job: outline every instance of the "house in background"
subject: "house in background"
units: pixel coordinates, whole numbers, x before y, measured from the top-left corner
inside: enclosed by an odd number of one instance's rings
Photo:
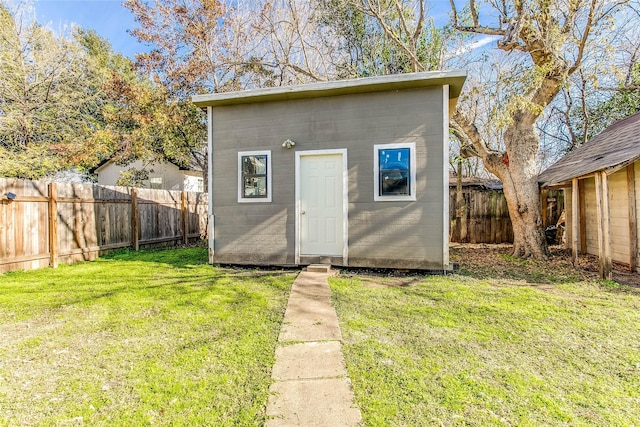
[[[565,194],[567,243],[571,246],[575,261],[579,252],[598,255],[600,262],[600,273],[603,278],[611,278],[612,261],[626,265],[633,271],[637,271],[638,261],[638,238],[640,234],[638,226],[639,199],[636,194],[636,189],[640,187],[640,112],[615,123],[582,146],[571,152],[540,174],[539,179],[542,186],[548,188],[564,188]]]
[[[449,119],[466,78],[464,71],[445,71],[386,76],[195,96],[192,102],[208,111],[210,230],[210,263],[281,265],[303,265],[320,262],[341,266],[420,269],[446,271],[451,269],[449,258],[449,176],[448,171]]]
[[[139,170],[144,169],[148,171],[150,178],[143,183],[145,188],[170,190],[179,191],[189,191],[200,192],[204,191],[203,171],[198,168],[182,168],[170,162],[156,163],[147,163],[137,160],[125,166],[119,165],[111,160],[107,160],[92,171],[98,176],[97,184],[106,185],[115,185],[122,172],[133,168]]]

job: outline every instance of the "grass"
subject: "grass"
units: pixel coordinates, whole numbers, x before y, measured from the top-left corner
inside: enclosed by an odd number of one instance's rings
[[[28,272],[8,273],[0,278],[0,426],[45,425],[173,425],[207,425],[226,426],[259,425],[263,423],[276,342],[293,274],[275,271],[266,272],[218,269],[207,265],[206,249],[191,248],[179,250],[124,252],[92,262]]]
[[[640,426],[640,294],[638,290],[612,283],[574,278],[575,273],[555,271],[544,284],[545,273],[531,271],[532,280],[475,277],[467,270],[466,275],[392,278],[379,276],[343,276],[331,280],[332,296],[337,310],[344,341],[343,350],[356,397],[367,426],[471,425],[476,426],[600,425]],[[502,260],[519,265],[522,260]]]
[[[348,370],[366,426],[472,425],[477,426],[599,425],[640,426],[640,290],[610,281],[598,281],[571,268],[561,256],[546,262],[523,261],[491,248],[456,255],[463,265],[460,274],[449,276],[343,274],[331,280],[332,296],[339,315]],[[208,267],[206,249],[191,248],[179,250],[124,252],[92,262],[0,276],[0,426],[103,426],[186,425],[246,426],[263,425],[277,338],[294,273]]]

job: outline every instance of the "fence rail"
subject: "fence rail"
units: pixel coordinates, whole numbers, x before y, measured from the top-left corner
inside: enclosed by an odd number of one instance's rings
[[[0,273],[15,270],[29,270],[49,266],[56,267],[59,262],[68,263],[94,259],[104,251],[132,246],[136,251],[140,246],[174,242],[183,243],[206,237],[208,197],[205,193],[186,192],[68,183],[46,183],[14,179],[0,179]],[[10,192],[16,197],[12,200],[7,197]]]

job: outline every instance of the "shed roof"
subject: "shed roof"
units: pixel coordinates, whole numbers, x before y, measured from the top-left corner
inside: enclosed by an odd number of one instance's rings
[[[436,71],[391,75],[315,83],[291,86],[274,87],[241,91],[197,95],[192,97],[194,104],[200,107],[228,105],[275,101],[332,96],[340,95],[386,91],[435,86],[450,85],[449,98],[454,99],[459,96],[466,77],[466,71],[459,70],[451,71]]]
[[[640,112],[610,126],[585,144],[572,151],[544,171],[539,176],[539,182],[544,186],[551,186],[561,184],[574,178],[579,178],[604,169],[616,169],[640,158]]]

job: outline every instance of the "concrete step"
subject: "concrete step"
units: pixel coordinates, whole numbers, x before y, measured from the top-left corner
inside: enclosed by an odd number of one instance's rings
[[[307,265],[306,271],[308,272],[325,273],[329,273],[331,270],[331,265],[323,264],[312,264],[308,266]]]

